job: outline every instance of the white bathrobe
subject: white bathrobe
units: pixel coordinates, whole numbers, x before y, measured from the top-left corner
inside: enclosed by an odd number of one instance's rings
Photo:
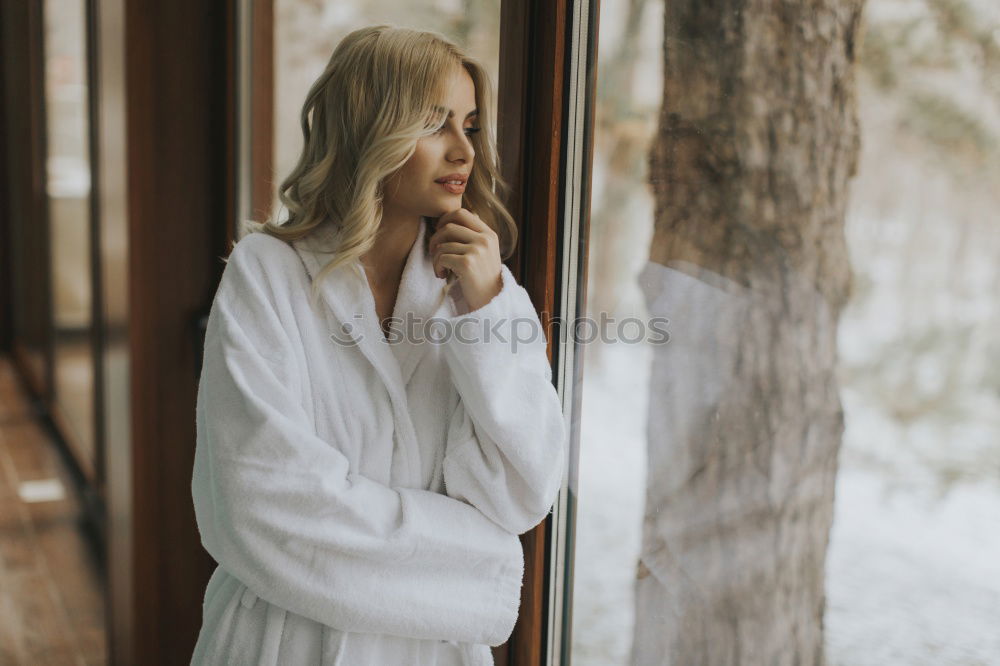
[[[193,664],[369,666],[493,663],[490,647],[508,640],[518,615],[524,562],[518,536],[545,519],[562,484],[566,460],[566,426],[547,358],[545,338],[530,298],[504,265],[502,291],[487,305],[468,313],[458,283],[446,294],[426,252],[425,236],[432,233],[423,222],[402,274],[393,317],[436,317],[458,335],[440,338],[448,328],[428,329],[428,339],[388,343],[378,323],[373,296],[358,261],[325,277],[318,311],[309,305],[310,280],[331,257],[322,250],[329,237],[317,234],[291,244],[257,232],[238,241],[226,265],[209,317],[197,403],[197,440],[192,490],[201,543],[219,565],[208,583]],[[523,341],[533,326],[536,338]]]

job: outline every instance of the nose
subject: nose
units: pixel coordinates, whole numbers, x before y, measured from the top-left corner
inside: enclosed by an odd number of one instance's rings
[[[447,159],[451,162],[471,163],[474,159],[475,153],[470,137],[465,134],[463,129],[449,147],[447,155]]]

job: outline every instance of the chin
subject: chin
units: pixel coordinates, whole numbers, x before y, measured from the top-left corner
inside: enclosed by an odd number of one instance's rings
[[[426,217],[438,218],[449,212],[453,211],[462,206],[462,199],[460,195],[454,195],[446,198],[446,200],[452,202],[451,205],[444,205],[436,207],[430,212],[425,214]]]

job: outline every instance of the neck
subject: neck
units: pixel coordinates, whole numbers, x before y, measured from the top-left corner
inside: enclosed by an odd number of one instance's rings
[[[423,219],[419,217],[391,218],[383,215],[373,248],[363,256],[361,260],[369,277],[379,284],[392,281],[402,273],[406,260],[419,232],[419,227]]]

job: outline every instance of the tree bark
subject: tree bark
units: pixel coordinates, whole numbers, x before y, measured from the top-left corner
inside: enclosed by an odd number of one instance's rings
[[[855,98],[855,67],[863,0],[753,1],[673,0],[665,4],[664,93],[657,135],[650,152],[650,179],[655,198],[655,232],[641,284],[651,315],[668,317],[671,339],[654,350],[648,419],[649,465],[642,552],[636,579],[637,619],[631,664],[731,665],[823,664],[824,572],[843,419],[836,378],[836,334],[839,315],[850,293],[851,277],[843,228],[850,180],[855,172],[860,142]]]

